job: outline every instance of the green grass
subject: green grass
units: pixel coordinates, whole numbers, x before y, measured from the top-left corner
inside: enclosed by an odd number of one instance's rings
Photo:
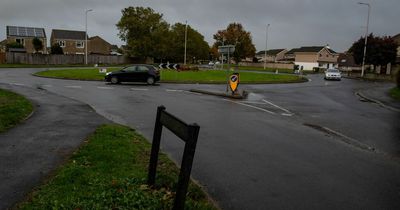
[[[161,72],[161,81],[168,82],[198,83],[226,83],[227,79],[227,72],[224,70],[191,71],[185,71],[181,72],[173,71],[165,71],[165,70]],[[240,83],[277,83],[294,82],[298,82],[303,81],[303,78],[293,75],[268,74],[259,73],[251,72],[240,72]],[[233,73],[233,70],[228,73]]]
[[[46,68],[65,67],[93,67],[93,64],[87,64],[89,65],[81,64],[63,64],[57,65],[51,64],[53,65],[47,64],[0,64],[0,68]],[[127,64],[110,65],[112,64],[101,64],[98,66],[124,66]]]
[[[33,108],[32,103],[22,96],[12,92],[0,89],[0,133],[5,131],[21,122],[24,119],[32,112]]]
[[[400,101],[400,88],[396,87],[395,87],[391,89],[390,92],[390,96],[396,100]]]
[[[147,169],[151,146],[143,137],[130,128],[118,125],[104,125],[99,127],[78,151],[74,153],[67,163],[58,170],[53,178],[33,192],[26,201],[17,206],[21,209],[155,209],[171,209],[173,202],[175,185],[179,172],[177,168],[164,154],[160,154],[156,181],[156,185],[153,189],[146,185]],[[216,209],[199,186],[191,183],[189,189],[185,205],[186,209]]]
[[[237,69],[243,71],[261,71],[272,72],[276,72],[277,69],[279,73],[292,73],[295,71],[292,69],[270,68],[268,68],[264,69],[263,67],[247,66],[239,66],[231,65],[231,69]],[[228,69],[228,66],[224,64],[224,68],[225,70]]]
[[[189,83],[225,83],[227,79],[226,76],[226,71],[217,70],[197,71],[185,71],[161,70],[161,81],[164,82]],[[98,73],[98,69],[97,68],[93,69],[75,69],[53,70],[38,72],[34,75],[55,78],[62,78],[84,80],[96,80],[100,81],[104,79],[104,74]],[[241,83],[275,83],[298,82],[304,81],[304,78],[293,75],[267,74],[258,73],[252,72],[240,72],[240,79]],[[108,71],[113,71],[119,68],[108,68]]]

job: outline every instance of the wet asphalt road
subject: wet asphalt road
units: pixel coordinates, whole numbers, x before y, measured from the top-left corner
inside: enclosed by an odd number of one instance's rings
[[[41,78],[30,76],[39,69],[0,69],[0,83],[44,89],[89,104],[100,114],[111,120],[133,127],[150,140],[154,126],[156,107],[160,105],[166,106],[167,110],[189,123],[196,122],[201,126],[200,134],[192,174],[195,179],[199,181],[223,209],[400,209],[400,113],[383,108],[377,105],[361,101],[354,93],[359,90],[364,90],[388,84],[380,84],[344,79],[340,81],[324,81],[321,75],[310,75],[311,82],[296,84],[266,85],[243,85],[239,87],[251,92],[248,99],[241,101],[229,100],[213,96],[191,93],[186,90],[193,89],[225,90],[223,85],[187,85],[165,84],[150,86],[133,84],[123,85],[108,85],[102,82],[73,81]],[[170,133],[164,132],[162,142],[162,150],[178,162],[183,150],[183,144]]]

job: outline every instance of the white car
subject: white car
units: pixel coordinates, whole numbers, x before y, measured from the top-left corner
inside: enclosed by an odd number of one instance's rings
[[[324,79],[329,80],[341,80],[341,72],[337,69],[333,69],[333,68],[331,69],[327,69],[325,72],[325,74]]]

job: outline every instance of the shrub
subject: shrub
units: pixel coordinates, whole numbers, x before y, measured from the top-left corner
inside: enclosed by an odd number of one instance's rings
[[[63,50],[59,44],[57,43],[56,43],[52,45],[51,48],[51,54],[64,54],[63,51]]]

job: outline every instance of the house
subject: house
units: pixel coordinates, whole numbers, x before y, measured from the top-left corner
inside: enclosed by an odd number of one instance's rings
[[[57,43],[63,48],[64,55],[65,54],[85,54],[85,42],[86,32],[84,31],[77,31],[67,30],[53,29],[52,32],[50,40],[51,47],[52,46]]]
[[[295,60],[295,54],[293,54],[299,50],[299,48],[294,48],[290,50],[285,53],[283,59],[281,59],[281,60],[294,62]]]
[[[36,52],[34,48],[34,46],[32,42],[34,38],[38,38],[42,42],[43,46],[43,48],[39,50],[38,51],[38,52],[43,53],[47,53],[47,41],[45,32],[44,28],[23,27],[17,26],[6,26],[6,44],[17,43],[21,44],[24,48],[25,49],[19,49],[18,51],[30,53],[34,53]]]
[[[339,54],[332,50],[331,50],[329,46],[309,46],[305,47],[302,47],[295,50],[294,55],[295,62],[293,64],[298,65],[300,70],[312,70],[315,68],[330,68],[335,67],[335,69],[338,65],[337,61],[338,59]]]
[[[340,53],[338,57],[338,68],[345,71],[361,70],[361,66],[356,64],[353,55],[350,53],[346,53],[346,52],[344,53]]]
[[[398,34],[392,37],[397,44],[398,45],[397,52],[396,63],[400,63],[400,34]]]
[[[5,52],[6,50],[7,39],[4,39],[4,40],[0,42],[0,52]]]
[[[110,55],[111,51],[111,47],[112,45],[100,37],[98,36],[94,36],[89,39],[88,46],[88,53],[91,54],[97,54],[106,55]]]
[[[272,50],[267,50],[267,54],[266,61],[269,62],[277,62],[283,59],[285,54],[287,53],[287,50],[285,49],[270,49]],[[257,53],[256,54],[256,58],[261,61],[264,62],[265,60],[265,49],[264,51],[260,51]]]

